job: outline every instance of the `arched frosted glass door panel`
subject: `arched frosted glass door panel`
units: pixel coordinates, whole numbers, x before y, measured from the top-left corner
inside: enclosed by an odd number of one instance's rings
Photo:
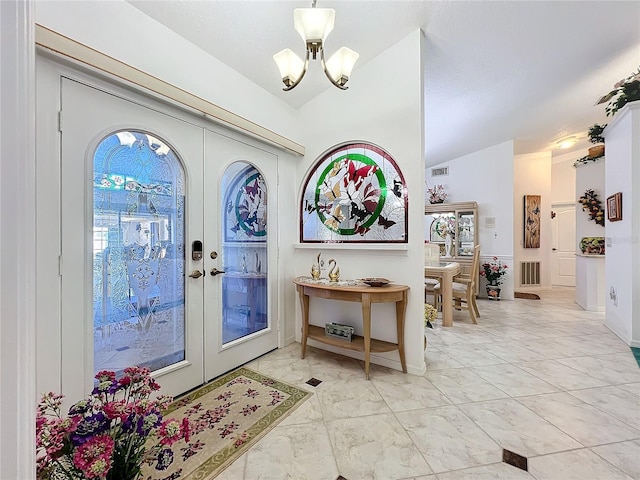
[[[221,197],[223,238],[223,262],[225,274],[222,279],[222,345],[226,344],[264,329],[268,328],[267,261],[267,190],[265,182],[260,172],[252,165],[245,162],[235,162],[226,169],[222,179]]]
[[[153,372],[185,359],[184,213],[185,200],[183,167],[177,156],[165,142],[141,131],[120,131],[107,136],[98,146],[94,155],[93,194],[93,294],[94,372],[106,369],[120,371],[130,365],[148,366]]]

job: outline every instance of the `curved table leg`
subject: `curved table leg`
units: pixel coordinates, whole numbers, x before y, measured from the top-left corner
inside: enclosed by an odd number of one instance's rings
[[[405,357],[404,346],[404,325],[406,309],[407,297],[407,293],[406,290],[403,294],[403,299],[396,303],[396,310],[397,332],[397,340],[400,359],[403,373],[407,373],[406,361]]]
[[[309,296],[304,294],[304,288],[301,286],[297,286],[301,308],[302,318],[302,327],[301,350],[301,358],[304,359],[306,351],[307,341],[309,325]]]

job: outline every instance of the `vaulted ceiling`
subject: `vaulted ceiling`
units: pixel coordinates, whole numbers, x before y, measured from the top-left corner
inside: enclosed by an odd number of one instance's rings
[[[594,106],[597,99],[612,89],[614,83],[636,70],[640,64],[640,1],[393,1],[320,0],[317,6],[336,9],[335,27],[326,42],[327,57],[342,46],[348,46],[361,54],[350,81],[351,88],[357,88],[358,68],[416,29],[422,29],[426,38],[425,88],[427,164],[432,165],[513,139],[518,153],[549,151],[564,153],[571,150],[556,151],[557,140],[575,134],[582,140],[574,147],[577,159],[588,145],[585,132],[592,123],[607,121],[603,105]],[[285,93],[272,55],[287,46],[303,57],[304,45],[293,26],[293,8],[311,7],[311,1],[267,0],[230,0],[186,1],[128,0],[131,4],[217,58],[294,108],[298,108],[328,88],[333,88],[319,68],[311,69],[298,87]]]

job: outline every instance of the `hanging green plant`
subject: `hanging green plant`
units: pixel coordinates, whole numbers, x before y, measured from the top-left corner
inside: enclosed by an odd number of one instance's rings
[[[583,195],[579,198],[579,202],[582,206],[582,210],[588,213],[591,220],[595,221],[598,225],[604,226],[605,223],[604,218],[604,212],[602,208],[602,203],[597,194],[591,189],[587,189]]]

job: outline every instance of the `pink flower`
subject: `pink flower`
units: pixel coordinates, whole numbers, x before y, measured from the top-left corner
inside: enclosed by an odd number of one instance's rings
[[[172,445],[181,438],[181,428],[180,422],[174,419],[170,419],[163,422],[160,428],[161,444],[170,446]]]
[[[115,381],[116,377],[115,373],[116,372],[103,370],[97,373],[94,378],[98,380],[100,382],[111,382]]]
[[[104,434],[93,437],[76,449],[73,459],[74,465],[84,473],[87,478],[105,478],[111,466],[114,443],[113,439],[108,435]]]
[[[120,418],[123,422],[127,418],[130,412],[127,411],[127,404],[123,399],[118,401],[114,401],[104,404],[103,409],[106,416],[111,420],[116,418]]]
[[[182,432],[185,442],[189,443],[191,431],[191,425],[188,418],[186,417],[185,416],[182,420],[181,428]]]

